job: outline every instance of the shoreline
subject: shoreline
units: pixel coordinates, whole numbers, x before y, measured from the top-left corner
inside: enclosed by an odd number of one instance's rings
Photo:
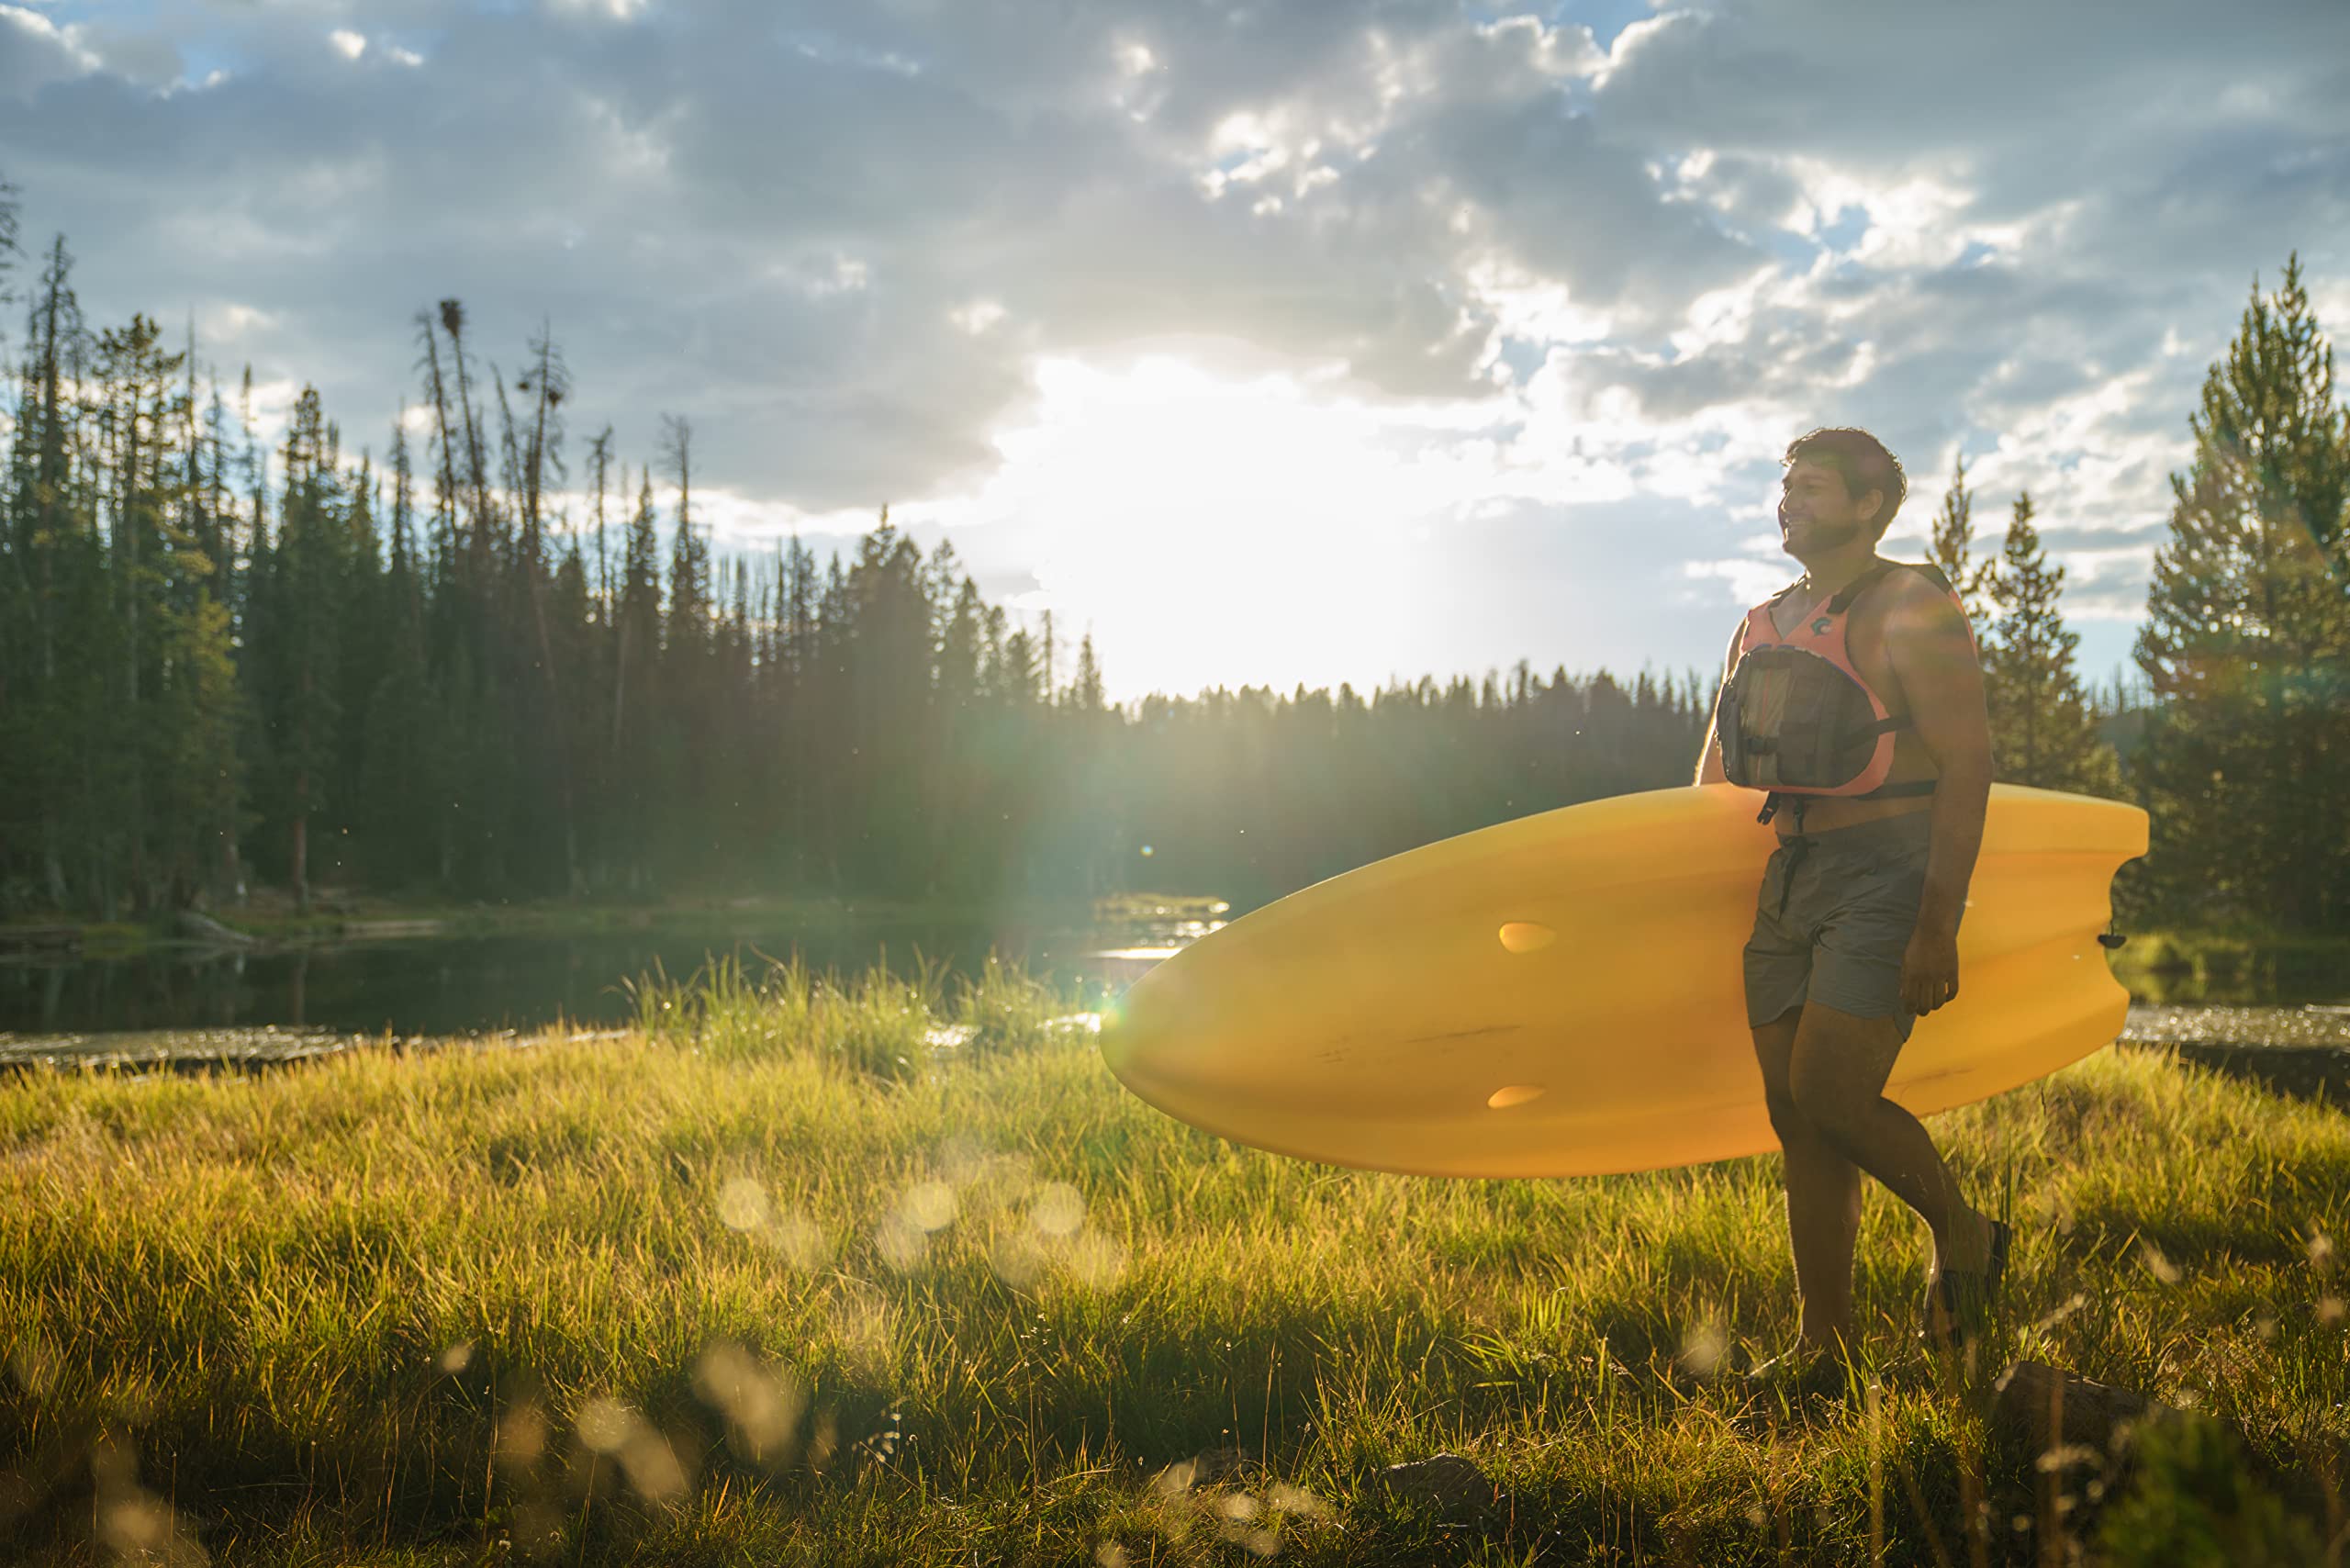
[[[66,921],[50,916],[0,924],[0,963],[127,958],[151,951],[282,950],[362,943],[460,937],[586,936],[645,932],[735,931],[749,924],[769,930],[780,923],[817,928],[897,924],[1140,924],[1157,918],[1202,918],[1225,906],[1212,895],[1120,893],[1094,899],[1034,896],[978,904],[966,902],[824,897],[681,897],[650,903],[560,900],[463,904],[360,895],[321,897],[321,908],[299,914],[279,894],[229,910],[182,911],[144,922]]]

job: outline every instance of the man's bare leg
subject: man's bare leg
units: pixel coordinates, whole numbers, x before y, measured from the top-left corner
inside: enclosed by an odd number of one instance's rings
[[[1807,1351],[1837,1350],[1858,1344],[1852,1309],[1853,1258],[1861,1213],[1860,1169],[1833,1148],[1797,1107],[1788,1076],[1804,1010],[1797,1007],[1752,1031],[1773,1125],[1784,1150],[1787,1220],[1800,1307],[1799,1344]]]
[[[1925,1220],[1934,1238],[1934,1270],[1978,1271],[1988,1266],[1991,1234],[1989,1220],[1969,1204],[1920,1122],[1881,1093],[1903,1042],[1891,1017],[1863,1018],[1813,1002],[1804,1007],[1788,1062],[1787,1081],[1796,1111],[1828,1146],[1879,1181]]]

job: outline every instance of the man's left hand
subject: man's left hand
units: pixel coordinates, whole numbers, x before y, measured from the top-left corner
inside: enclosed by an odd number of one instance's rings
[[[1954,999],[1958,990],[1958,959],[1955,930],[1944,930],[1921,924],[1913,933],[1905,952],[1898,987],[1904,1006],[1916,1015],[1926,1015]]]

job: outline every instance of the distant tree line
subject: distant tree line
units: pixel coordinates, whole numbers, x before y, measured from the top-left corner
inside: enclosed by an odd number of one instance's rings
[[[653,460],[631,468],[607,428],[573,448],[565,427],[571,373],[544,329],[511,374],[482,355],[454,299],[416,317],[418,407],[390,430],[384,460],[351,459],[314,391],[302,392],[274,454],[255,436],[249,375],[231,398],[148,318],[95,330],[82,319],[62,237],[31,266],[0,274],[24,303],[0,494],[0,910],[122,916],[237,901],[257,883],[493,898],[754,890],[964,902],[1164,887],[1259,901],[1416,845],[1550,806],[1686,780],[1713,699],[1707,679],[1533,672],[1280,694],[1259,687],[1110,705],[1089,634],[1066,662],[1049,616],[1032,627],[986,601],[946,543],[926,556],[888,520],[822,563],[797,538],[767,555],[720,556],[695,512],[692,427],[667,416]],[[1999,557],[1976,561],[1964,467],[1945,496],[1932,546],[1977,611],[2003,778],[2142,798],[2157,812],[2152,899],[2180,911],[2338,925],[2350,903],[2350,697],[2344,694],[2344,418],[2295,264],[2211,375],[2138,650],[2152,700],[2119,716],[2085,693],[2029,496],[2018,498]],[[13,241],[15,206],[0,195],[0,238]]]
[[[1048,617],[1032,628],[986,602],[946,543],[926,556],[888,520],[822,564],[797,539],[767,558],[719,557],[695,512],[692,428],[669,417],[652,463],[631,469],[605,429],[586,442],[576,517],[565,420],[571,375],[548,333],[532,339],[518,375],[483,359],[453,299],[416,318],[419,411],[389,431],[386,460],[351,459],[314,391],[302,392],[274,454],[263,452],[252,420],[250,371],[232,399],[146,317],[95,331],[82,319],[62,238],[39,258],[26,296],[0,509],[0,909],[125,916],[236,900],[255,884],[496,898],[719,888],[960,900],[1179,886],[1261,899],[1386,853],[1547,805],[1673,781],[1687,767],[1710,700],[1696,678],[1533,676],[1278,695],[1262,688],[1109,706],[1090,635],[1068,657]]]

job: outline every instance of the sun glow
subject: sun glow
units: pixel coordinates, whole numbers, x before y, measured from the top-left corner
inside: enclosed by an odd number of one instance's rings
[[[1218,684],[1374,684],[1393,669],[1412,668],[1428,612],[1419,565],[1431,552],[1433,532],[1475,488],[1461,485],[1463,453],[1413,417],[1348,402],[1286,375],[1225,380],[1173,357],[1152,357],[1115,372],[1065,360],[1040,364],[1035,422],[997,438],[1004,464],[971,518],[1006,522],[1032,540],[1039,591],[1015,607],[1056,611],[1058,629],[1073,640],[1091,626],[1115,693],[1193,690]]]

